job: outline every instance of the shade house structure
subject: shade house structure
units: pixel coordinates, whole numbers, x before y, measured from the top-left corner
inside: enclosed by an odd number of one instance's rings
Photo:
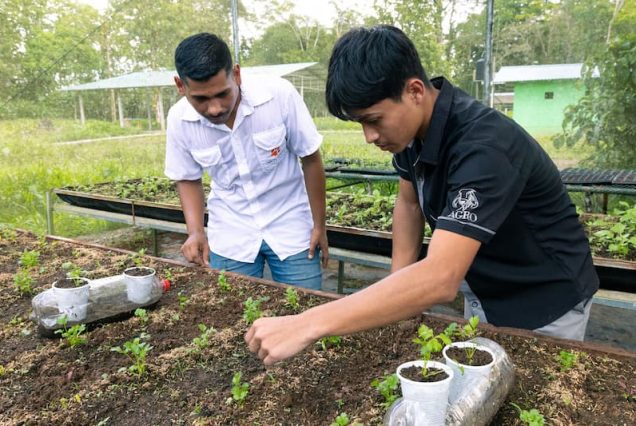
[[[86,119],[83,105],[82,92],[92,90],[112,90],[116,92],[117,110],[120,126],[124,128],[124,109],[121,95],[123,89],[137,89],[142,88],[153,89],[160,89],[166,87],[175,87],[174,78],[177,74],[175,70],[163,70],[161,71],[139,71],[111,78],[103,79],[88,83],[68,86],[61,89],[62,91],[77,92],[78,98],[80,122],[84,124]],[[241,75],[256,75],[286,77],[292,81],[302,95],[306,84],[312,84],[319,77],[313,77],[311,73],[300,78],[291,78],[300,71],[315,66],[318,62],[297,63],[243,67],[241,69]],[[162,130],[165,130],[165,115],[161,90],[157,90],[158,95],[156,105],[157,116]]]

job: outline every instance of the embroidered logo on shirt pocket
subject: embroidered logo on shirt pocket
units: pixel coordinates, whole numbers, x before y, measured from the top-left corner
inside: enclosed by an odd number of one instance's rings
[[[230,177],[226,167],[223,162],[223,158],[219,146],[208,147],[208,148],[194,150],[190,151],[194,159],[209,175],[214,182],[221,187],[228,188],[231,182],[231,177]]]
[[[260,132],[253,133],[253,139],[254,143],[257,148],[257,153],[259,161],[265,172],[269,172],[274,169],[285,152],[286,134],[286,129],[284,125],[282,125]]]

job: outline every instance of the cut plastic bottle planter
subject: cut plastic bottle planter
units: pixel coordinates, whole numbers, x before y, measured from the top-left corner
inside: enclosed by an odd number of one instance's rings
[[[126,284],[128,299],[132,302],[142,304],[146,303],[151,299],[154,285],[155,287],[156,272],[154,269],[147,267],[133,267],[131,268],[127,268],[124,272],[124,277]]]
[[[89,280],[85,278],[66,278],[56,281],[52,285],[52,290],[60,313],[67,315],[68,321],[81,321],[86,318],[89,294]]]
[[[455,373],[455,377],[452,382],[450,387],[449,402],[453,403],[462,397],[464,393],[472,393],[472,389],[476,386],[483,380],[488,380],[493,365],[495,361],[495,355],[493,351],[487,347],[473,342],[465,341],[467,342],[456,342],[445,347],[442,352],[446,363]],[[473,366],[459,363],[448,355],[449,348],[459,348],[463,350],[466,348],[474,348],[477,350],[486,352],[491,355],[491,362],[485,365],[479,366]]]

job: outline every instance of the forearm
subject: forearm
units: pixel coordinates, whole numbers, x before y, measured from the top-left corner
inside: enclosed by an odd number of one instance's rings
[[[317,151],[309,156],[302,158],[302,162],[305,184],[308,196],[312,217],[314,224],[314,228],[325,229],[326,213],[326,207],[325,194],[326,180],[323,166],[319,151]]]
[[[204,233],[204,220],[205,202],[203,188],[201,180],[195,181],[178,181],[176,185],[185,219],[188,235],[198,232]]]
[[[394,209],[393,216],[392,239],[392,256],[391,273],[395,272],[417,261],[421,248],[423,235],[424,221],[420,208],[418,204],[409,203],[398,197]]]

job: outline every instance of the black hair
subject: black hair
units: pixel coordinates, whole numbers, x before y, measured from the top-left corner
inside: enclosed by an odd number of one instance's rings
[[[231,72],[233,63],[229,48],[226,43],[214,34],[206,33],[200,33],[191,36],[180,42],[175,51],[175,64],[178,75],[183,82],[187,84],[186,78],[196,81],[206,81],[217,74],[220,70],[224,69],[228,74]]]
[[[356,28],[349,31],[336,42],[330,58],[326,87],[326,103],[331,114],[343,120],[355,120],[350,110],[367,108],[387,98],[397,101],[401,101],[401,95],[407,80],[414,77],[421,79],[426,87],[431,87],[414,44],[400,29],[387,25],[380,25],[369,28]]]

